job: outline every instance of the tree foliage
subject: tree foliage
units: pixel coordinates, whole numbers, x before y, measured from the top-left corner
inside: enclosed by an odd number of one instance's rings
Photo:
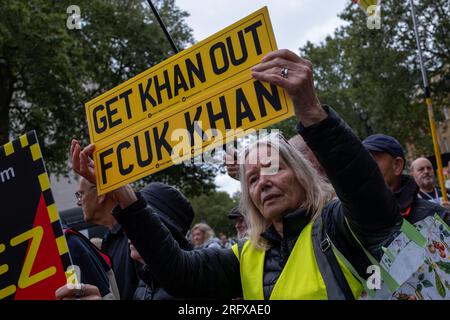
[[[88,140],[84,103],[167,58],[173,54],[171,47],[145,0],[76,0],[81,12],[81,29],[68,30],[66,23],[68,19],[67,9],[73,2],[64,0],[19,0],[0,2],[0,86],[0,144],[29,130],[36,129],[49,172],[65,175],[68,171],[67,160],[69,142],[76,136],[86,145]],[[151,179],[162,180],[181,187],[188,186],[188,194],[200,185],[199,191],[213,189],[214,168],[208,168],[180,165],[155,175]],[[182,49],[193,43],[192,31],[183,19],[189,15],[177,7],[174,0],[156,0],[155,4],[178,48]]]
[[[312,60],[314,65],[314,76],[319,99],[323,103],[328,104],[335,108],[358,134],[362,138],[371,133],[385,133],[396,137],[405,146],[411,143],[417,153],[432,153],[432,145],[425,104],[423,99],[422,80],[408,1],[382,0],[381,29],[368,29],[365,14],[354,4],[350,2],[340,16],[346,23],[320,44],[308,43],[300,49],[300,54]],[[450,74],[450,23],[448,17],[450,10],[450,2],[446,0],[427,0],[417,3],[417,13],[420,27],[419,31],[430,81],[435,110],[438,120],[444,107],[448,107],[450,102],[449,87],[444,83]],[[293,130],[294,120],[290,119],[278,126],[289,136],[296,133]]]
[[[234,221],[229,219],[227,216],[231,209],[239,204],[239,194],[235,194],[231,198],[227,192],[220,191],[207,194],[203,194],[191,200],[195,213],[194,224],[200,222],[205,222],[212,227],[216,234],[223,233],[229,236],[234,236],[236,232],[234,228]]]

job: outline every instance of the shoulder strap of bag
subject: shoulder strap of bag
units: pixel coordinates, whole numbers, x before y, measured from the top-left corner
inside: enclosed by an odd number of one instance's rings
[[[331,241],[326,233],[321,216],[313,223],[312,235],[314,251],[319,269],[326,285],[328,298],[331,300],[355,300],[354,296],[334,253],[333,253]]]

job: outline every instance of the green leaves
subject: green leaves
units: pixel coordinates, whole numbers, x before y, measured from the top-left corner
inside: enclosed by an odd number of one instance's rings
[[[441,270],[448,274],[450,274],[450,264],[449,262],[439,261],[437,262],[436,263]]]
[[[335,31],[334,35],[318,45],[307,43],[301,50],[301,54],[312,60],[314,65],[314,75],[319,101],[330,105],[338,111],[362,139],[370,134],[379,132],[394,136],[406,147],[407,143],[413,145],[414,152],[428,154],[433,152],[425,105],[418,91],[421,77],[416,56],[416,47],[408,4],[400,1],[386,0],[383,4],[382,30],[367,30],[366,17],[357,6],[348,5],[340,17],[349,23]],[[450,64],[450,56],[447,51],[450,46],[450,37],[445,37],[439,32],[430,32],[448,25],[448,18],[441,9],[450,11],[450,3],[446,0],[425,0],[420,3],[421,11],[417,10],[423,27],[421,28],[422,48],[434,47],[433,51],[440,54],[436,55],[430,52],[425,53],[430,80],[433,74],[448,74],[443,66]],[[433,97],[442,101],[441,106],[450,104],[450,97],[445,90],[433,91]],[[424,21],[424,14],[434,18]],[[437,116],[441,113],[435,108]]]
[[[221,232],[226,234],[229,236],[233,236],[237,233],[234,228],[234,221],[229,219],[227,215],[231,210],[234,207],[238,205],[239,201],[238,195],[232,196],[231,198],[227,192],[211,192],[213,193],[203,195],[196,197],[191,200],[192,205],[196,214],[193,224],[203,221],[207,223],[213,228],[217,235]]]
[[[437,272],[435,270],[435,277],[436,287],[437,289],[439,294],[444,298],[446,295],[446,291],[439,276]]]
[[[448,288],[446,289],[450,291],[450,285],[446,280],[445,283],[445,287]]]
[[[429,287],[433,287],[433,284],[428,280],[424,280],[422,283],[424,287],[429,288]]]
[[[75,4],[81,9],[82,28],[78,30],[69,30],[66,25],[69,15],[65,12],[73,2],[66,0],[53,1],[41,0],[19,0],[15,1],[0,1],[0,89],[0,145],[9,140],[9,136],[16,137],[28,130],[36,129],[47,167],[51,173],[66,174],[70,168],[67,164],[68,150],[71,139],[75,137],[81,140],[83,146],[87,146],[88,140],[84,103],[154,65],[170,57],[173,53],[171,48],[146,1],[136,0],[77,0]],[[180,166],[170,171],[165,170],[153,177],[179,187],[190,195],[215,190],[214,180],[216,169],[197,166]],[[189,14],[177,8],[174,0],[158,0],[154,3],[178,47],[182,49],[193,43],[192,31],[183,19]],[[1,60],[6,57],[6,66]]]

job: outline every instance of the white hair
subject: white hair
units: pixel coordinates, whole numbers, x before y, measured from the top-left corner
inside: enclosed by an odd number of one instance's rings
[[[240,178],[242,194],[241,197],[241,212],[246,214],[249,225],[249,240],[257,249],[268,250],[268,245],[264,238],[261,237],[261,233],[265,231],[270,225],[270,221],[266,220],[254,204],[250,196],[247,183],[245,177],[245,162],[250,151],[262,145],[274,148],[285,162],[293,171],[298,181],[305,191],[305,201],[301,204],[299,208],[304,208],[310,216],[311,220],[315,220],[320,215],[325,204],[333,198],[334,191],[332,187],[317,171],[313,166],[310,161],[290,144],[279,134],[269,134],[252,144],[241,153]]]

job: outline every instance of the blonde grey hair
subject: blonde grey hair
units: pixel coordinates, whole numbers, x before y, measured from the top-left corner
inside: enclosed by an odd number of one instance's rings
[[[312,221],[319,217],[325,204],[333,198],[334,191],[331,185],[325,181],[313,166],[310,161],[290,144],[279,134],[271,134],[261,138],[252,144],[241,153],[240,166],[240,179],[242,192],[240,205],[241,211],[246,214],[249,225],[249,240],[257,249],[266,250],[270,247],[261,235],[270,225],[270,222],[266,220],[254,204],[249,193],[249,187],[245,178],[245,165],[247,157],[250,151],[262,145],[266,145],[275,149],[283,160],[293,171],[298,181],[305,191],[305,201],[301,204],[299,208],[305,208]]]
[[[213,230],[208,224],[204,223],[198,223],[194,225],[191,230],[191,234],[192,234],[194,230],[198,229],[204,233],[205,233],[206,237],[206,240],[208,240],[214,237],[215,235],[214,231]]]

